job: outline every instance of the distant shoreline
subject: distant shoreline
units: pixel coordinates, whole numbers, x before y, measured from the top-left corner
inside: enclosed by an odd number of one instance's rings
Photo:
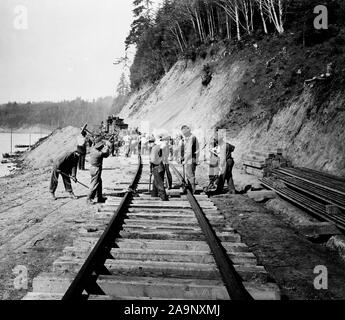
[[[41,127],[29,127],[27,128],[20,128],[12,129],[12,133],[15,134],[50,134],[55,129],[51,129],[46,127],[39,128]],[[0,133],[6,134],[10,134],[11,132],[11,128],[6,128],[0,127]]]

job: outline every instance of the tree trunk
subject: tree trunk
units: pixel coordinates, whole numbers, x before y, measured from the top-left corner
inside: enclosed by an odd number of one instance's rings
[[[201,25],[199,19],[198,13],[197,12],[195,8],[195,15],[198,28],[199,36],[201,41],[204,42],[203,34],[202,32]]]
[[[175,37],[180,47],[182,54],[184,51],[184,49],[180,40],[176,27],[172,28],[170,28],[171,31]]]
[[[236,22],[237,34],[237,38],[240,42],[241,38],[240,29],[239,14],[238,4],[236,0],[235,5],[235,12]]]
[[[268,34],[267,26],[266,23],[263,11],[262,1],[264,0],[259,0],[259,8],[260,14],[263,24],[263,26],[265,34]]]
[[[278,0],[279,16],[279,21],[280,25],[281,33],[284,33],[283,18],[283,11],[282,0]]]
[[[231,27],[228,14],[226,12],[226,23],[227,33],[227,37],[230,41],[231,37]]]
[[[187,48],[187,46],[188,46],[186,41],[182,30],[179,23],[177,21],[177,26],[180,33],[181,38],[182,42],[183,43],[185,48]]]

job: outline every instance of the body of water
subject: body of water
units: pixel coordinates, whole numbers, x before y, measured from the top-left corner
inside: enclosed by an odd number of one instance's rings
[[[40,139],[49,135],[45,133],[39,134],[34,134],[12,133],[12,144],[11,141],[11,133],[0,133],[0,163],[3,158],[3,154],[7,153],[11,153],[11,143],[12,145],[12,152],[20,150],[25,151],[25,149],[16,149],[15,146],[18,145],[32,145],[36,143]],[[0,177],[10,174],[11,165],[9,164],[0,164]]]

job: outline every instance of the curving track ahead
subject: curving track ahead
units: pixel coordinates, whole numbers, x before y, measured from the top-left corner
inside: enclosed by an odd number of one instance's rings
[[[25,299],[60,299],[72,301],[85,299],[94,300],[145,300],[150,299],[189,300],[225,300],[280,299],[279,289],[274,283],[270,283],[268,275],[264,268],[258,265],[255,257],[246,245],[241,242],[241,237],[233,229],[226,226],[224,218],[211,201],[204,195],[193,196],[188,185],[176,168],[172,166],[175,177],[181,181],[182,188],[171,192],[170,202],[163,202],[147,195],[148,181],[141,181],[141,176],[148,176],[148,165],[143,164],[140,156],[135,176],[123,198],[113,198],[98,210],[96,230],[104,228],[104,232],[94,232],[93,236],[85,235],[75,242],[73,248],[66,248],[65,255],[54,263],[52,274],[45,274],[36,278],[33,283],[33,292],[27,295]],[[187,194],[182,193],[187,189]]]

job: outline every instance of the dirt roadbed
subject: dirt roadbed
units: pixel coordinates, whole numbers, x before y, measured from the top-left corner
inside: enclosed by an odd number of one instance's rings
[[[230,225],[234,228],[242,235],[242,239],[251,249],[279,286],[285,299],[300,300],[318,300],[345,299],[345,266],[338,254],[331,251],[322,244],[316,244],[309,241],[290,227],[261,204],[256,203],[252,200],[245,196],[239,195],[234,196],[230,195],[218,196],[212,199],[217,206],[222,211]],[[314,272],[316,266],[325,266],[328,270],[328,290],[316,290],[314,286],[314,281],[317,276]]]
[[[7,300],[17,300],[23,298],[32,288],[32,280],[40,273],[50,271],[55,260],[61,256],[64,248],[71,245],[74,239],[78,237],[79,230],[85,226],[96,211],[98,206],[87,206],[86,199],[88,190],[78,185],[74,185],[74,190],[80,200],[72,200],[66,197],[61,179],[57,193],[58,201],[50,200],[49,185],[51,171],[50,168],[20,173],[13,177],[0,178],[0,299]],[[116,181],[130,181],[135,172],[127,166],[125,170],[121,168],[122,160],[111,158],[106,161],[107,168],[103,180],[105,188],[114,187]],[[16,277],[23,277],[23,273],[15,275],[14,268],[20,266],[25,267],[28,274],[28,289],[16,290]],[[78,179],[89,185],[90,176],[88,171],[78,173]],[[110,192],[110,188],[104,192]]]

